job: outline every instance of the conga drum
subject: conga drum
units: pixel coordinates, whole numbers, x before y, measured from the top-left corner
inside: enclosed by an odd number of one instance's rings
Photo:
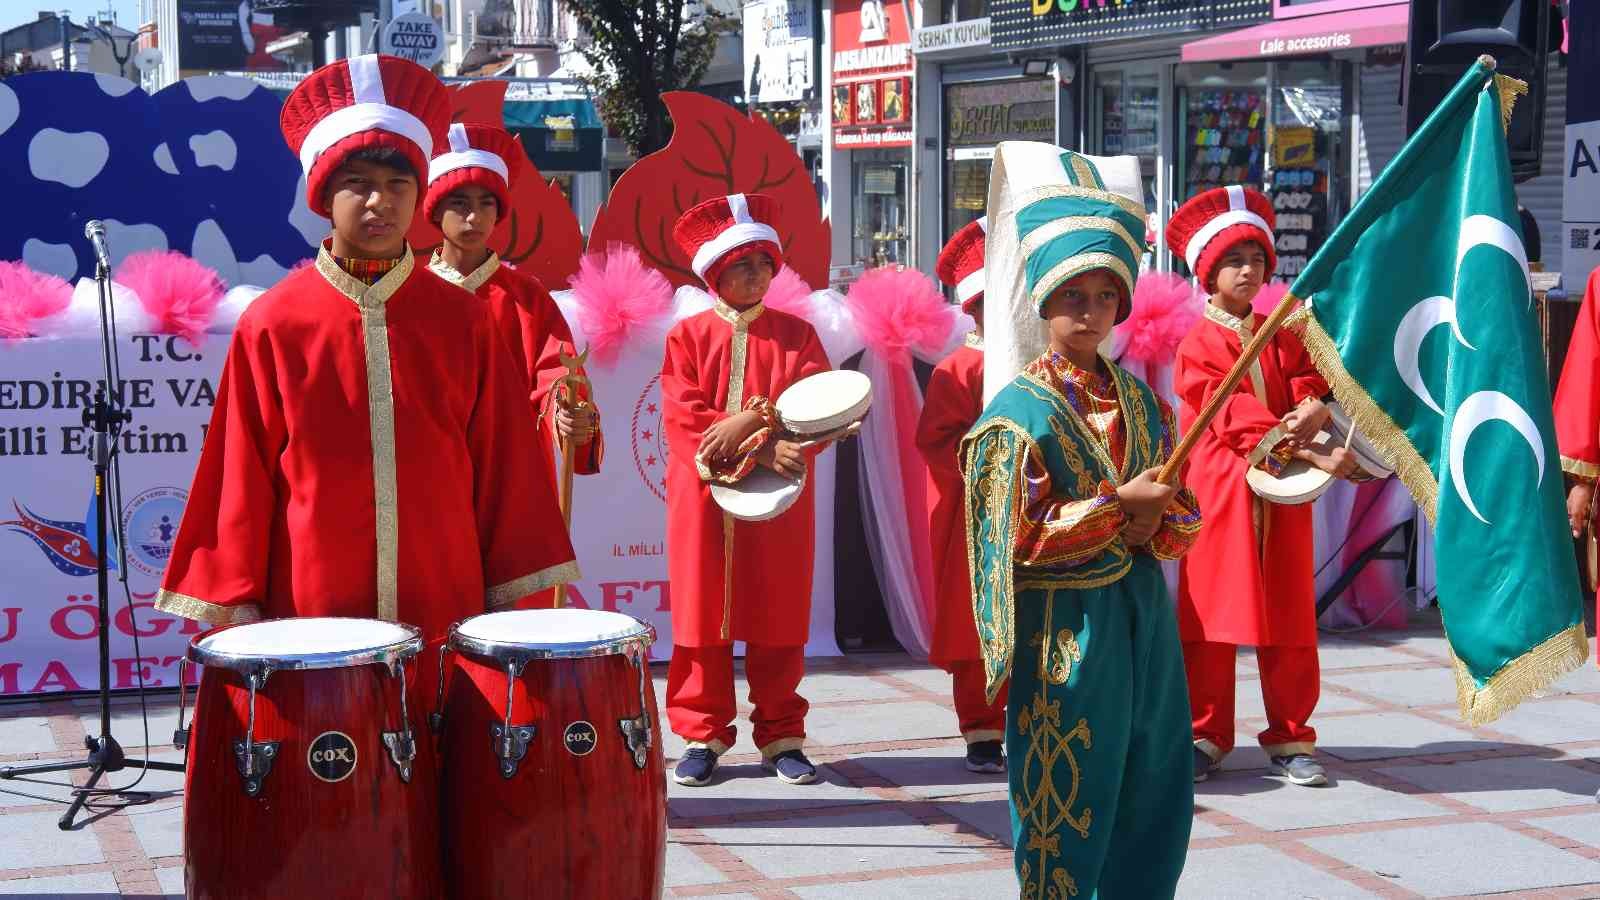
[[[647,664],[654,629],[626,615],[603,611],[555,609],[510,611],[474,616],[454,625],[448,639],[448,679],[441,677],[442,713],[434,719],[441,732],[442,825],[446,891],[462,900],[532,896],[544,898],[649,898],[662,896],[665,866],[666,790],[659,721]]]
[[[438,802],[436,764],[424,731],[412,728],[406,669],[424,645],[418,628],[386,621],[349,618],[293,618],[222,627],[194,637],[186,659],[203,667],[190,735],[184,814],[185,878],[188,898],[389,897],[428,898],[439,896]]]

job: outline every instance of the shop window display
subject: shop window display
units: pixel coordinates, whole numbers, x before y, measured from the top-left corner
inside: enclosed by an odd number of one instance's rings
[[[869,268],[907,262],[909,235],[906,184],[908,164],[902,160],[905,154],[879,150],[880,157],[857,151],[855,165],[854,264]]]
[[[1342,72],[1338,63],[1316,61],[1296,61],[1277,64],[1272,94],[1271,171],[1269,190],[1277,216],[1278,279],[1288,281],[1298,275],[1323,242],[1340,216],[1348,161],[1343,125],[1344,115]]]
[[[1261,186],[1266,172],[1266,69],[1265,65],[1204,66],[1180,66],[1178,82],[1180,94],[1178,109],[1183,121],[1178,133],[1183,135],[1178,182],[1182,187],[1178,203],[1213,187],[1234,184]]]

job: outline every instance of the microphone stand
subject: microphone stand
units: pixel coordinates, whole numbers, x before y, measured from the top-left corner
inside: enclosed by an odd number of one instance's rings
[[[95,529],[98,550],[97,557],[98,644],[100,736],[86,735],[87,758],[72,762],[0,767],[0,780],[54,772],[88,769],[90,774],[83,786],[74,788],[74,799],[57,823],[60,830],[71,830],[77,816],[91,798],[106,791],[94,787],[105,774],[131,767],[152,771],[184,772],[183,764],[128,758],[111,731],[109,577],[108,544],[109,484],[117,437],[132,418],[131,412],[119,409],[118,392],[111,389],[120,387],[120,367],[115,364],[114,315],[110,271],[104,258],[97,262],[96,277],[100,301],[102,356],[105,378],[90,407],[83,411],[83,424],[95,433],[92,450],[95,502]],[[129,802],[149,802],[147,797]]]

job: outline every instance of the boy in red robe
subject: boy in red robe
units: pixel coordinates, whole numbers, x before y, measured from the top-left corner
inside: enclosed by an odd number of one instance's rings
[[[1600,477],[1600,267],[1589,276],[1554,399],[1555,426],[1562,468],[1570,485],[1568,496],[1568,514],[1573,537],[1580,540],[1593,525],[1596,482]],[[1595,579],[1596,560],[1595,539],[1591,530],[1586,539],[1589,578]]]
[[[443,232],[444,241],[430,259],[429,268],[437,275],[472,292],[486,302],[500,334],[526,375],[534,414],[546,452],[556,445],[571,453],[574,474],[598,474],[604,449],[598,413],[581,366],[576,371],[584,380],[576,389],[561,380],[569,374],[562,357],[577,358],[570,329],[553,297],[533,275],[504,265],[487,243],[510,205],[510,194],[522,174],[525,156],[517,140],[503,129],[488,125],[455,123],[449,126],[446,146],[430,163],[428,188],[422,207],[423,215]],[[549,608],[557,604],[554,589],[541,592],[518,607]],[[550,478],[556,479],[554,452],[542,453]]]
[[[760,464],[797,479],[818,448],[805,450],[780,436],[772,403],[795,381],[831,368],[816,332],[804,319],[764,307],[762,300],[782,260],[774,200],[754,194],[713,198],[687,210],[674,226],[674,238],[692,258],[692,268],[715,293],[714,308],[682,320],[669,331],[660,384],[670,459],[668,474],[668,557],[674,646],[669,669],[666,699],[668,725],[689,744],[673,775],[680,784],[699,786],[709,783],[719,759],[736,741],[733,642],[744,641],[753,737],[767,768],[788,784],[811,783],[817,772],[802,750],[807,701],[798,694],[808,633],[814,548],[813,490],[809,480],[794,506],[764,523],[735,520],[711,499],[710,482],[735,483]]]
[[[484,298],[515,359],[523,364],[530,385],[535,414],[548,438],[573,447],[575,473],[598,474],[604,450],[598,413],[585,389],[576,398],[564,389],[554,389],[566,372],[561,356],[577,357],[570,329],[554,299],[535,276],[503,264],[487,243],[510,205],[510,194],[523,172],[524,153],[515,138],[503,129],[487,125],[454,123],[449,127],[447,147],[430,162],[428,190],[423,205],[424,215],[441,230],[445,238],[428,265],[438,275]]]
[[[965,765],[970,772],[992,774],[1006,771],[1003,750],[1007,693],[1003,685],[992,702],[987,699],[985,672],[975,624],[967,557],[963,475],[958,458],[960,442],[983,410],[982,302],[985,283],[984,254],[986,220],[981,218],[962,227],[943,248],[935,269],[940,280],[955,289],[962,309],[979,324],[964,344],[936,367],[924,395],[924,405],[915,440],[927,464],[931,503],[929,535],[935,562],[935,605],[930,661],[951,674],[953,698],[961,734],[967,745]]]
[[[498,336],[487,305],[417,265],[404,237],[422,196],[418,186],[434,144],[444,141],[450,106],[445,88],[429,71],[397,57],[361,56],[320,68],[294,90],[280,115],[285,138],[303,163],[310,209],[333,220],[333,236],[321,247],[315,265],[295,271],[249,306],[236,327],[188,503],[156,604],[163,611],[214,624],[293,616],[371,617],[417,625],[428,643],[414,683],[428,697],[437,673],[436,650],[452,621],[509,604],[578,575],[573,553],[544,471],[521,463],[538,442],[521,373]]]
[[[1301,785],[1326,785],[1326,774],[1315,758],[1315,731],[1307,724],[1321,692],[1314,591],[1312,506],[1270,504],[1253,494],[1244,475],[1252,465],[1276,473],[1296,457],[1343,478],[1354,472],[1354,458],[1341,448],[1325,454],[1309,446],[1329,416],[1321,400],[1330,390],[1297,337],[1281,328],[1197,443],[1188,463],[1185,479],[1205,513],[1207,525],[1180,566],[1178,613],[1192,709],[1195,781],[1204,781],[1234,746],[1235,662],[1238,645],[1256,646],[1268,727],[1258,737],[1276,772]],[[1168,225],[1168,241],[1210,296],[1203,320],[1181,341],[1174,370],[1182,423],[1187,431],[1262,322],[1251,303],[1275,265],[1272,202],[1259,192],[1232,185],[1203,192],[1181,206]]]

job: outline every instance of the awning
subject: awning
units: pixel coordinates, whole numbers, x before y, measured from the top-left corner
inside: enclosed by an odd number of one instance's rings
[[[1289,18],[1202,39],[1185,44],[1180,54],[1183,62],[1216,62],[1310,55],[1371,46],[1406,43],[1408,36],[1409,3],[1391,5]]]
[[[583,98],[538,100],[506,100],[502,109],[506,129],[521,136],[524,149],[541,172],[578,171],[601,171],[603,167],[604,127],[591,101]]]

